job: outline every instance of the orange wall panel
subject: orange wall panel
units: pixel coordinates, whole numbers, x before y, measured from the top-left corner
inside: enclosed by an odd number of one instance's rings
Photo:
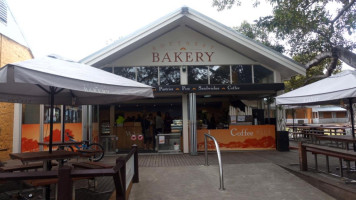
[[[214,129],[210,130],[206,129],[197,130],[197,137],[198,151],[204,151],[204,134],[209,133],[214,137],[215,137],[219,144],[220,150],[260,150],[275,149],[276,146],[275,141],[275,125],[255,125],[245,126],[235,125],[237,126],[230,125],[230,129]],[[208,150],[214,150],[215,148],[213,141],[210,139],[208,139]]]
[[[35,151],[39,151],[39,147],[37,143],[38,143],[40,136],[40,124],[23,124],[22,127],[21,150],[22,152]],[[80,142],[82,139],[82,124],[80,123],[69,123],[64,126],[67,134],[75,138],[73,139]],[[55,123],[53,127],[53,141],[61,141],[61,124],[59,123]],[[44,136],[43,141],[49,141],[49,124],[44,124]],[[68,141],[70,137],[65,137],[65,140]],[[44,148],[45,150],[48,148]]]

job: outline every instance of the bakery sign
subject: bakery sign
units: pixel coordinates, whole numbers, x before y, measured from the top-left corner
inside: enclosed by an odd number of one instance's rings
[[[232,85],[170,85],[172,86],[167,85],[165,86],[157,86],[154,88],[153,89],[154,92],[197,92],[216,91],[236,91],[240,90],[240,86]]]
[[[264,84],[231,84],[227,85],[223,84],[209,84],[195,85],[197,84],[191,85],[163,85],[154,87],[152,91],[159,93],[169,92],[167,93],[174,92],[180,92],[187,93],[194,92],[192,93],[199,92],[212,92],[217,91],[221,92],[226,91],[265,91],[263,90],[279,91],[284,89],[284,84],[282,83],[266,83]]]
[[[156,46],[152,46],[151,59],[152,63],[202,63],[200,62],[207,63],[212,62],[215,54],[213,45],[209,45],[205,43],[199,42],[193,42],[187,41],[183,42],[179,41],[175,42],[171,41],[172,42],[163,43]]]
[[[161,54],[158,52],[152,52],[152,61],[153,63],[160,62],[178,63],[187,62],[210,62],[212,61],[212,57],[214,53],[215,52],[166,52],[162,54]]]

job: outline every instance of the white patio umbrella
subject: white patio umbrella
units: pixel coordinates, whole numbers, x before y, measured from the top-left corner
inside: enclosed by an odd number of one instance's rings
[[[355,137],[354,132],[354,120],[352,104],[356,102],[356,71],[347,70],[326,78],[289,92],[276,97],[276,105],[317,105],[330,104],[339,105],[342,100],[348,101],[350,109],[352,129],[352,136]]]
[[[153,98],[153,94],[152,87],[84,64],[64,60],[51,57],[42,57],[44,58],[26,60],[26,61],[9,64],[0,69],[0,102],[7,102],[33,104],[51,104],[50,123],[50,128],[49,151],[52,152],[53,110],[53,105],[79,105],[106,104],[142,98]]]

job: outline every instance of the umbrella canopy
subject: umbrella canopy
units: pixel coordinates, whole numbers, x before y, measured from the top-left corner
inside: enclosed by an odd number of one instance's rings
[[[356,99],[356,71],[347,70],[337,74],[305,86],[284,94],[276,97],[276,104],[281,105],[310,105],[333,104],[340,104],[340,100],[348,100],[349,105],[350,109],[352,130],[352,136],[355,137],[354,130],[354,118],[352,106]],[[356,151],[356,147],[354,143],[354,151]]]
[[[340,99],[348,99],[352,98],[352,101],[355,102],[356,92],[356,71],[347,70],[337,74],[313,83],[305,86],[284,94],[276,97],[276,104],[283,105],[297,105],[336,104],[340,104]]]
[[[48,57],[43,58],[27,60],[26,61],[9,64],[0,69],[0,101],[33,104],[50,104],[51,102],[49,97],[50,87],[53,87],[56,96],[54,100],[54,104],[59,105],[78,105],[105,104],[141,98],[153,98],[152,87],[137,82],[84,64]]]
[[[45,57],[37,59],[32,59],[20,62],[9,64],[0,69],[0,101],[7,102],[33,104],[51,104],[50,123],[50,132],[49,151],[52,152],[53,110],[53,105],[80,105],[105,104],[141,98],[152,98],[153,94],[152,87],[84,64],[64,60],[52,57]]]

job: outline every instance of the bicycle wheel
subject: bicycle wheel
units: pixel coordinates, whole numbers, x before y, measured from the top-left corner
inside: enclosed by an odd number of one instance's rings
[[[92,158],[94,162],[97,162],[101,160],[104,156],[104,148],[102,147],[103,146],[97,143],[93,143],[89,145],[88,148],[90,150],[94,150],[98,151],[91,159],[90,157],[90,161]]]
[[[71,146],[61,146],[63,147],[58,147],[57,150],[63,150],[70,151],[74,151],[73,147]]]

